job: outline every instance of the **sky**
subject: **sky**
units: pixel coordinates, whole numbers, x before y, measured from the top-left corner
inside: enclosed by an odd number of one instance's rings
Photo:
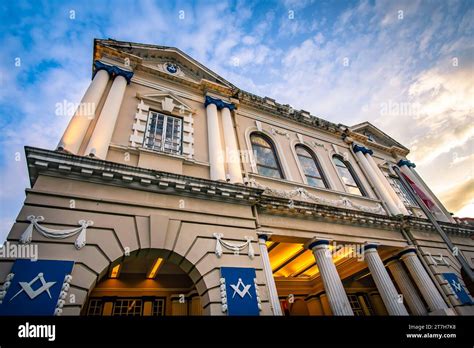
[[[474,217],[474,1],[427,0],[389,1],[294,0],[274,1],[73,1],[1,1],[0,6],[0,229],[0,242],[7,235],[24,201],[26,188],[30,187],[23,149],[25,145],[49,149],[55,148],[71,116],[56,114],[58,103],[79,103],[91,79],[93,38],[104,38],[177,47],[240,88],[263,97],[267,96],[333,122],[348,125],[369,121],[410,149],[409,159],[416,163],[418,172],[450,211],[459,216]]]

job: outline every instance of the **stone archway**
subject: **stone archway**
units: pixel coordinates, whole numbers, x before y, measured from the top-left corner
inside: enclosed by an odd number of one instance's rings
[[[163,249],[140,249],[118,258],[109,264],[106,271],[102,272],[96,283],[90,289],[81,311],[81,315],[131,315],[154,316],[177,315],[199,315],[206,314],[202,306],[201,296],[206,296],[206,288],[202,280],[202,276],[196,271],[189,274],[182,268],[189,269],[193,267],[188,260],[175,252]]]

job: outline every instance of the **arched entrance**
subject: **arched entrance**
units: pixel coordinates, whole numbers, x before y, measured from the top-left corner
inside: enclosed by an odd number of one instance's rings
[[[186,316],[190,315],[194,316],[203,314],[201,299],[195,284],[199,278],[194,274],[194,280],[182,269],[187,260],[170,251],[155,249],[142,249],[114,261],[89,293],[88,298],[81,312],[84,316],[162,316],[177,315]]]

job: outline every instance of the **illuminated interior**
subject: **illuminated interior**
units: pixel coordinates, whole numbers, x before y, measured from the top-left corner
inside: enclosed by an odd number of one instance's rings
[[[99,281],[91,292],[81,314],[88,316],[167,316],[171,315],[176,316],[202,315],[201,299],[191,278],[177,265],[155,254],[126,256],[121,262],[110,266],[109,272]]]
[[[266,243],[268,250],[271,266],[282,308],[285,315],[332,315],[331,313],[311,314],[308,308],[308,299],[314,296],[318,297],[325,294],[325,290],[313,252],[305,248],[303,243],[296,243],[282,242],[273,240]],[[334,263],[342,281],[355,315],[376,315],[381,313],[384,309],[380,307],[380,303],[375,303],[373,299],[377,296],[378,291],[366,264],[357,252],[356,246],[352,245],[334,247],[331,243],[329,247]],[[390,247],[380,247],[378,251],[383,260],[400,250]]]

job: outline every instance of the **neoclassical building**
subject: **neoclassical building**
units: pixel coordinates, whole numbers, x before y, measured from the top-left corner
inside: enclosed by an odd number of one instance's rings
[[[37,248],[37,261],[13,255],[0,258],[0,315],[187,315],[474,315],[472,292],[472,268],[474,264],[474,226],[455,220],[416,172],[415,165],[406,158],[410,150],[368,122],[351,126],[336,124],[268,98],[256,96],[238,88],[176,48],[110,40],[95,40],[92,62],[92,80],[56,149],[25,148],[31,188],[26,189],[26,198],[3,249]]]

